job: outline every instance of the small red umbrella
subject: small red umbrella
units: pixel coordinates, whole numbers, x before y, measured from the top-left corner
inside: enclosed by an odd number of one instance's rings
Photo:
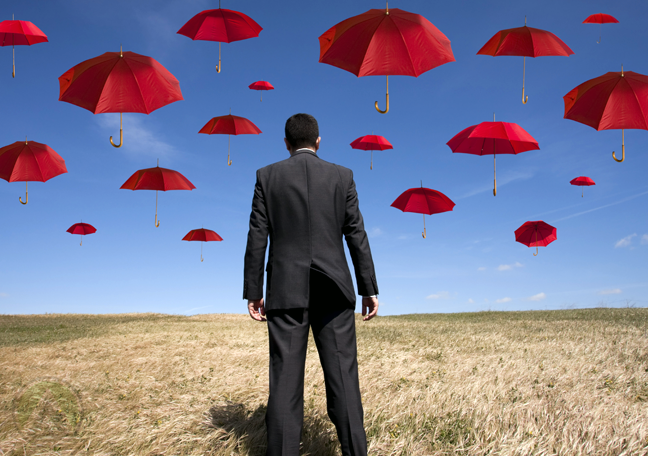
[[[557,239],[557,232],[556,228],[542,221],[527,221],[515,231],[516,241],[521,243],[530,247],[536,246],[536,253],[533,254],[535,257],[538,253],[538,246],[546,246]]]
[[[156,190],[156,196],[155,226],[159,227],[160,223],[157,217],[157,213],[158,191],[179,190],[191,190],[196,187],[184,176],[180,173],[176,171],[159,167],[159,159],[158,166],[154,168],[142,169],[135,172],[119,189],[142,190]]]
[[[391,205],[392,206],[404,212],[410,212],[423,214],[424,228],[422,235],[426,239],[425,214],[430,215],[453,210],[455,203],[442,193],[438,191],[423,187],[421,182],[421,187],[408,189],[399,196]]]
[[[85,223],[75,223],[66,231],[72,234],[81,235],[82,236],[95,233],[96,229],[92,225]],[[80,245],[82,245],[82,237]]]
[[[48,42],[48,38],[39,28],[29,21],[13,20],[0,22],[0,46],[12,46],[13,58],[13,66],[12,77],[15,77],[15,45],[30,45],[44,42]]]
[[[182,240],[185,241],[201,241],[201,262],[203,262],[202,251],[202,242],[219,241],[223,241],[222,237],[212,230],[202,228],[200,229],[192,230],[188,233],[185,236]]]
[[[376,101],[375,109],[381,113],[387,113],[389,108],[388,75],[404,75],[417,77],[421,74],[446,63],[455,61],[449,39],[423,16],[395,8],[387,9],[372,9],[360,15],[349,18],[335,25],[319,37],[320,47],[320,55],[319,62],[328,64],[350,72],[359,77],[373,75],[385,75],[387,87],[386,98],[386,110],[380,110]]]
[[[639,129],[648,130],[648,76],[633,72],[623,72],[623,66],[621,72],[610,72],[585,82],[573,89],[563,97],[565,108],[564,118],[573,120],[582,123],[598,130],[617,129],[622,129],[622,159],[617,159],[613,151],[614,161],[623,162],[625,157],[624,129]]]
[[[269,82],[265,81],[257,81],[249,85],[249,88],[253,90],[263,91],[270,90],[274,90],[274,87]],[[260,101],[262,101],[262,94],[261,97]]]
[[[111,135],[110,142],[115,147],[122,147],[123,141],[122,112],[129,112],[149,114],[153,111],[176,101],[183,100],[178,80],[164,67],[153,58],[132,52],[118,52],[107,52],[97,57],[84,61],[69,70],[59,77],[60,91],[59,100],[79,106],[96,114],[120,112],[120,143],[115,145]]]
[[[620,23],[617,19],[610,15],[601,13],[597,13],[599,14],[594,14],[587,17],[582,23],[587,23],[600,24],[600,37],[597,43],[601,43],[602,33],[602,23]]]
[[[477,53],[479,55],[504,56],[523,56],[523,77],[522,100],[523,104],[527,104],[528,96],[525,99],[525,90],[524,86],[525,76],[525,60],[527,56],[534,58],[542,56],[568,56],[574,53],[565,43],[552,33],[547,31],[526,26],[526,16],[525,19],[525,26],[523,27],[502,30],[496,33]]]
[[[220,8],[220,0],[219,1],[219,8],[202,11],[189,20],[177,33],[188,37],[194,40],[216,41],[219,42],[219,62],[216,68],[217,73],[221,73],[221,42],[227,43],[257,37],[262,29],[255,21],[246,15],[237,11]]]
[[[382,136],[371,134],[373,135],[366,135],[355,140],[350,144],[353,149],[366,150],[371,150],[371,162],[370,169],[373,169],[373,150],[381,150],[393,149],[392,145],[387,139]]]
[[[203,126],[199,133],[208,134],[228,134],[228,165],[232,164],[230,157],[230,145],[231,135],[250,134],[258,134],[263,133],[256,125],[246,118],[231,115],[231,110],[229,115],[214,117]]]
[[[32,141],[25,140],[16,142],[0,149],[0,178],[7,180],[9,182],[26,181],[26,201],[22,202],[21,196],[18,200],[23,204],[28,204],[28,181],[35,181],[44,182],[54,177],[67,172],[67,170],[64,159],[57,153],[47,145]]]
[[[570,182],[571,185],[582,186],[580,187],[596,185],[595,184],[595,183],[591,178],[584,176],[579,176],[579,177],[572,179]],[[582,191],[582,197],[584,196],[583,192],[583,188]]]
[[[536,140],[520,126],[514,123],[498,122],[483,122],[477,125],[471,126],[463,130],[453,137],[447,144],[453,152],[467,153],[471,154],[480,155],[494,154],[494,186],[493,193],[495,196],[497,192],[496,183],[496,167],[495,162],[496,154],[516,154],[531,150],[540,150]]]

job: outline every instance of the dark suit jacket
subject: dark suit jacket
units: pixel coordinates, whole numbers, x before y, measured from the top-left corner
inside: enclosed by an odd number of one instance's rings
[[[379,294],[371,253],[360,210],[352,171],[341,166],[326,162],[310,151],[298,151],[289,158],[258,170],[251,212],[244,270],[244,299],[261,299],[263,295],[263,269],[268,236],[270,240],[267,269],[266,310],[297,308],[307,308],[309,303],[310,270],[314,269],[323,273],[334,281],[348,301],[349,306],[355,307],[356,300],[351,277],[345,256],[342,239],[344,235],[353,262],[359,294],[365,296]]]

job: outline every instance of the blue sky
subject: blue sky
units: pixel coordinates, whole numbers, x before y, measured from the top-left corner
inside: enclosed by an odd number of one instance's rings
[[[391,110],[384,116],[373,110],[374,100],[384,107],[385,77],[361,77],[319,62],[318,36],[339,21],[385,5],[380,1],[223,1],[221,6],[246,13],[264,28],[258,38],[222,45],[223,71],[217,75],[218,43],[194,41],[175,32],[198,11],[219,7],[216,0],[51,0],[46,2],[2,0],[0,18],[30,20],[48,35],[50,43],[16,47],[17,75],[11,78],[11,47],[0,48],[0,89],[3,101],[0,147],[25,138],[48,144],[64,158],[69,172],[44,183],[30,183],[30,203],[23,207],[18,201],[25,184],[0,181],[0,314],[157,312],[186,314],[247,311],[242,296],[243,259],[256,169],[288,157],[282,141],[285,119],[297,112],[308,112],[318,118],[322,140],[320,157],[353,169],[377,272],[382,314],[648,305],[648,180],[648,131],[626,130],[626,162],[614,163],[610,152],[620,151],[621,131],[598,131],[563,117],[563,95],[582,82],[620,68],[648,75],[648,31],[645,27],[648,4],[594,1],[526,1],[468,2],[391,1],[390,7],[422,14],[451,40],[455,61],[415,77],[390,77]],[[58,77],[74,65],[108,51],[118,51],[120,47],[155,58],[179,79],[184,99],[149,114],[124,114],[124,147],[115,150],[107,140],[118,133],[119,114],[95,114],[59,100]],[[492,196],[492,157],[452,153],[445,143],[465,127],[492,119],[494,111],[498,120],[518,123],[538,141],[540,150],[498,157],[498,196]],[[478,49],[499,30],[523,25],[526,14],[529,26],[552,31],[574,50],[574,56],[526,59],[527,106],[521,103],[522,57],[477,56]],[[194,183],[196,190],[159,192],[159,228],[154,228],[155,192],[118,189],[135,170],[154,166],[159,157],[161,166],[178,170]],[[406,189],[421,185],[443,192],[456,203],[455,211],[426,217],[428,239],[421,238],[422,215],[400,212],[389,205]],[[249,117],[264,133],[231,138],[232,167],[226,166],[227,136],[197,134],[211,117],[227,114]],[[540,219],[557,227],[558,239],[533,257],[534,250],[515,242],[514,231],[526,221]],[[374,154],[374,170],[369,170],[369,152],[350,149],[349,142],[371,132],[385,136],[395,149]],[[225,241],[205,243],[201,264],[199,243],[180,241],[189,230],[204,226],[219,233]],[[599,26],[580,24],[588,15],[601,12],[614,15],[621,23],[604,25],[602,42],[598,45]],[[97,233],[84,238],[83,247],[66,229],[80,220],[95,225]],[[247,85],[258,80],[269,80],[276,88],[260,97]],[[584,191],[568,182],[580,175],[590,176],[597,185]]]

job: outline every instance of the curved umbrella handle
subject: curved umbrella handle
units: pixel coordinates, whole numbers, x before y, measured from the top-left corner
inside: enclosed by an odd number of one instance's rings
[[[621,159],[617,159],[614,150],[613,153],[613,159],[617,162],[623,162],[625,158],[625,154],[624,135],[624,130],[622,130],[622,155]]]
[[[388,112],[389,110],[389,100],[388,81],[388,74],[386,77],[386,108],[384,111],[380,109],[379,109],[377,100],[375,103],[375,109],[380,113],[384,114]]]
[[[222,68],[221,63],[221,42],[219,42],[219,61],[217,67],[216,65],[216,69],[217,73],[220,73]]]
[[[113,138],[114,137],[110,136],[110,142],[113,147],[118,148],[122,147],[123,143],[123,130],[122,117],[122,113],[120,113],[120,142],[118,145],[113,142]]]
[[[27,187],[28,183],[26,181],[26,199],[24,203],[21,198],[20,196],[19,199],[19,200],[21,204],[26,205],[28,202],[28,191]]]

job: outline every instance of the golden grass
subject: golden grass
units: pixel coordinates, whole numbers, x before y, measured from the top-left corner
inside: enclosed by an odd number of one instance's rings
[[[366,323],[357,316],[360,379],[370,455],[648,455],[648,309],[592,309],[584,310],[377,317]],[[266,326],[243,315],[219,314],[188,317],[153,314],[71,315],[0,316],[0,455],[263,455],[265,451],[264,418],[268,384],[268,343]],[[302,454],[325,456],[340,454],[335,431],[327,416],[323,376],[312,337],[307,358],[305,388],[305,419]],[[77,416],[66,392],[75,390],[81,400]],[[65,387],[48,388],[55,382]]]

